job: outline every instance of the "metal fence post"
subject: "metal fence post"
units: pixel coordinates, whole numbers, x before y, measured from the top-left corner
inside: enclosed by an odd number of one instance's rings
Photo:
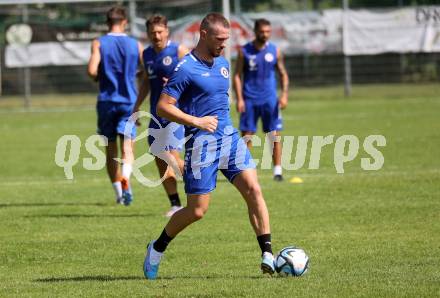
[[[31,71],[30,67],[26,65],[24,69],[23,68],[24,76],[23,74],[24,84],[24,107],[28,109],[31,105]],[[23,4],[22,14],[22,18],[23,22],[27,24],[29,20],[29,13],[27,4]],[[27,43],[26,48],[30,47]]]
[[[234,12],[236,15],[241,14],[241,4],[240,0],[234,0]]]
[[[345,97],[351,97],[352,87],[351,60],[350,56],[346,54],[345,47],[346,43],[348,39],[348,26],[347,28],[348,19],[347,21],[349,10],[349,5],[348,0],[344,0],[343,3],[343,41],[344,63],[344,68],[345,78],[344,91]]]
[[[230,5],[229,0],[222,0],[222,4],[223,14],[225,18],[231,22],[230,9]],[[231,65],[231,44],[230,39],[228,39],[226,44],[225,53],[225,57],[230,65]],[[232,79],[231,71],[232,67],[230,66],[229,83],[229,94],[231,94],[231,89],[232,83],[231,85]],[[230,98],[230,103],[231,101],[231,96]]]
[[[129,8],[130,26],[130,34],[133,36],[135,33],[135,28],[136,10],[136,4],[135,0],[130,0],[129,3]]]
[[[2,64],[3,66],[2,59],[2,49],[0,46],[0,96],[2,96]]]

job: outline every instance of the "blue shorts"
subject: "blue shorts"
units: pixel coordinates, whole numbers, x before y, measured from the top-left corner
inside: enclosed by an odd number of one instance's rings
[[[219,169],[227,179],[232,183],[235,177],[244,170],[249,169],[253,169],[256,167],[251,155],[243,139],[239,137],[238,133],[235,129],[231,135],[226,135],[221,138],[215,138],[212,134],[204,135],[188,141],[185,156],[185,163],[183,176],[185,185],[185,192],[188,194],[204,194],[209,193],[216,188],[217,173]]]
[[[96,107],[98,119],[98,134],[103,135],[111,142],[116,141],[117,135],[125,135],[126,125],[127,124],[131,126],[127,126],[127,133],[126,137],[133,139],[136,135],[136,126],[132,123],[130,123],[126,120],[131,116],[134,104],[130,104],[107,101],[98,101]]]
[[[250,100],[245,100],[245,112],[240,115],[240,130],[243,132],[251,132],[255,133],[257,130],[257,122],[261,116],[263,127],[263,132],[267,133],[273,131],[281,131],[283,127],[282,119],[277,100],[273,100],[268,102],[262,103],[255,103]]]
[[[153,155],[158,156],[160,152],[173,150],[182,151],[184,143],[184,126],[173,122],[163,123],[159,126],[159,124],[152,120],[149,125],[148,139],[148,143],[150,147],[150,151]]]

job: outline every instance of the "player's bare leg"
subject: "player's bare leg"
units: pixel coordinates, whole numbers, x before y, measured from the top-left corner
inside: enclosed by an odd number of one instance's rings
[[[166,214],[167,217],[171,217],[175,212],[182,208],[180,200],[177,189],[177,182],[176,175],[172,167],[168,165],[166,161],[156,156],[155,160],[157,167],[159,171],[160,177],[163,177],[164,179],[162,184],[167,194],[171,204],[171,208]],[[180,171],[180,177],[183,172],[183,160],[179,157],[179,152],[175,150],[170,151],[165,153],[169,155],[168,158],[173,158],[177,164]]]
[[[114,159],[118,157],[118,150],[117,143],[114,141],[109,141],[107,146],[106,149],[106,166],[107,172],[111,181],[113,182],[121,180],[120,179],[120,172],[119,163]]]
[[[256,234],[262,253],[262,259],[261,268],[264,273],[273,274],[275,271],[274,262],[274,258],[272,253],[271,242],[269,216],[268,210],[260,187],[255,169],[248,169],[243,171],[234,178],[233,183],[235,187],[239,190],[245,200],[247,205],[250,222]]]
[[[165,191],[168,195],[177,193],[177,183],[176,176],[173,170],[168,165],[165,161],[160,158],[156,157],[155,156],[155,160],[157,168],[158,168],[160,177],[163,177],[164,180],[163,180],[162,184],[165,190]]]
[[[120,141],[121,149],[121,157],[124,162],[125,163],[129,164],[133,164],[134,158],[134,143],[132,139],[123,138],[122,137]]]
[[[282,147],[281,142],[281,136],[279,131],[274,131],[270,133],[271,142],[273,142],[273,152],[272,159],[274,167],[274,180],[277,181],[283,181],[281,162]]]
[[[133,199],[133,196],[130,183],[130,178],[132,171],[132,167],[134,159],[134,151],[133,147],[134,143],[132,139],[126,138],[122,136],[120,137],[121,151],[121,158],[123,162],[122,166],[121,181],[123,193],[123,202],[126,206],[130,205]]]
[[[271,143],[272,155],[272,159],[274,167],[274,181],[283,181],[281,162],[282,147],[281,142],[281,136],[278,131],[274,131],[267,134]],[[242,137],[246,142],[248,149],[252,149],[252,138],[254,135],[254,133],[249,131],[242,131]]]
[[[174,214],[170,219],[168,223],[165,228],[166,232],[170,237],[174,237],[189,225],[203,218],[207,211],[209,206],[210,198],[210,194],[201,194],[193,195],[189,194],[187,197],[187,206],[181,209]]]
[[[273,176],[275,181],[281,181],[283,180],[281,163],[281,154],[282,150],[281,143],[281,137],[279,132],[277,131],[273,131],[268,133],[267,132],[267,136],[269,143],[270,141],[270,151],[272,151],[273,172]]]
[[[243,138],[246,142],[247,146],[249,150],[252,148],[252,137],[254,134],[253,132],[247,131],[242,131],[242,136]]]
[[[109,141],[106,150],[106,169],[114,190],[115,192],[115,200],[117,204],[122,204],[123,200],[122,197],[122,193],[121,176],[119,163],[114,159],[118,157],[118,147],[116,141]]]
[[[257,236],[270,233],[269,215],[267,207],[260,187],[255,169],[246,169],[236,176],[233,181],[234,186],[239,190],[246,202],[248,209],[249,218],[252,226]]]

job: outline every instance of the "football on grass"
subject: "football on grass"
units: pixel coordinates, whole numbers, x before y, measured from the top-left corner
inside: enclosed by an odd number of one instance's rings
[[[280,276],[296,276],[296,277],[304,275],[307,272],[309,264],[309,258],[303,249],[294,246],[290,246],[284,248],[280,250],[275,259],[275,268],[277,272]]]

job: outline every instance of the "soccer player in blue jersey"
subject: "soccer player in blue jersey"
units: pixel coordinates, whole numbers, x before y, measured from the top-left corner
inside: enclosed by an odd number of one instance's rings
[[[232,126],[232,122],[229,115],[229,64],[221,54],[229,37],[230,31],[229,22],[219,13],[210,13],[202,20],[200,28],[200,39],[195,49],[181,60],[163,90],[157,108],[158,115],[172,121],[185,125],[185,135],[190,138],[185,144],[185,162],[184,173],[185,191],[187,195],[187,206],[174,213],[158,238],[149,243],[144,262],[144,274],[147,279],[155,279],[158,273],[159,263],[168,244],[186,227],[202,218],[208,209],[211,193],[216,187],[217,173],[220,169],[223,174],[238,190],[246,201],[251,224],[255,232],[262,254],[261,270],[265,273],[274,274],[274,258],[272,252],[268,210],[257,178],[257,174],[248,149],[236,130]]]
[[[145,68],[143,83],[141,84],[138,97],[134,108],[134,112],[138,112],[146,96],[151,92],[150,97],[150,114],[155,118],[150,120],[149,129],[155,129],[159,130],[157,137],[161,138],[160,143],[165,145],[165,148],[156,148],[153,144],[155,140],[153,136],[149,135],[148,140],[150,147],[150,151],[155,157],[156,164],[158,168],[160,176],[163,177],[163,185],[169,199],[172,208],[166,214],[167,217],[171,217],[176,211],[182,208],[177,188],[177,183],[176,176],[172,168],[165,162],[170,158],[174,158],[180,169],[181,174],[183,171],[183,162],[180,157],[178,152],[182,150],[184,135],[184,129],[182,125],[171,122],[156,115],[156,108],[163,86],[174,70],[178,62],[188,51],[185,47],[169,40],[169,33],[166,16],[158,15],[153,15],[147,20],[146,25],[147,32],[151,45],[143,51],[143,60]],[[175,140],[182,140],[182,142],[175,144]],[[163,156],[169,154],[172,156]]]
[[[143,48],[140,43],[125,34],[125,28],[127,24],[127,19],[125,9],[121,7],[113,7],[107,13],[107,23],[109,27],[109,32],[92,42],[91,55],[88,65],[88,74],[94,80],[99,82],[99,90],[97,106],[98,126],[98,133],[106,137],[108,141],[106,149],[106,167],[116,195],[116,202],[129,206],[133,198],[129,180],[132,171],[133,155],[133,144],[132,140],[135,136],[135,126],[129,135],[124,135],[125,125],[132,112],[137,95],[136,78],[136,72],[138,65],[142,63],[141,56]],[[119,164],[115,159],[118,155],[118,136],[119,136],[121,155],[123,162],[121,171]]]
[[[263,132],[268,133],[269,138],[273,144],[274,181],[282,181],[281,152],[280,132],[282,129],[282,121],[279,109],[283,109],[287,106],[288,98],[289,80],[287,72],[284,65],[284,60],[280,49],[269,41],[271,33],[271,25],[269,21],[265,19],[257,19],[254,26],[255,39],[245,45],[239,50],[236,65],[234,76],[234,87],[236,95],[237,110],[240,114],[240,128],[242,135],[248,138],[255,134],[257,127],[257,123],[260,117],[262,120]],[[281,83],[281,94],[277,98],[277,86],[275,70],[278,71]],[[251,147],[252,143],[249,141],[247,146]]]

